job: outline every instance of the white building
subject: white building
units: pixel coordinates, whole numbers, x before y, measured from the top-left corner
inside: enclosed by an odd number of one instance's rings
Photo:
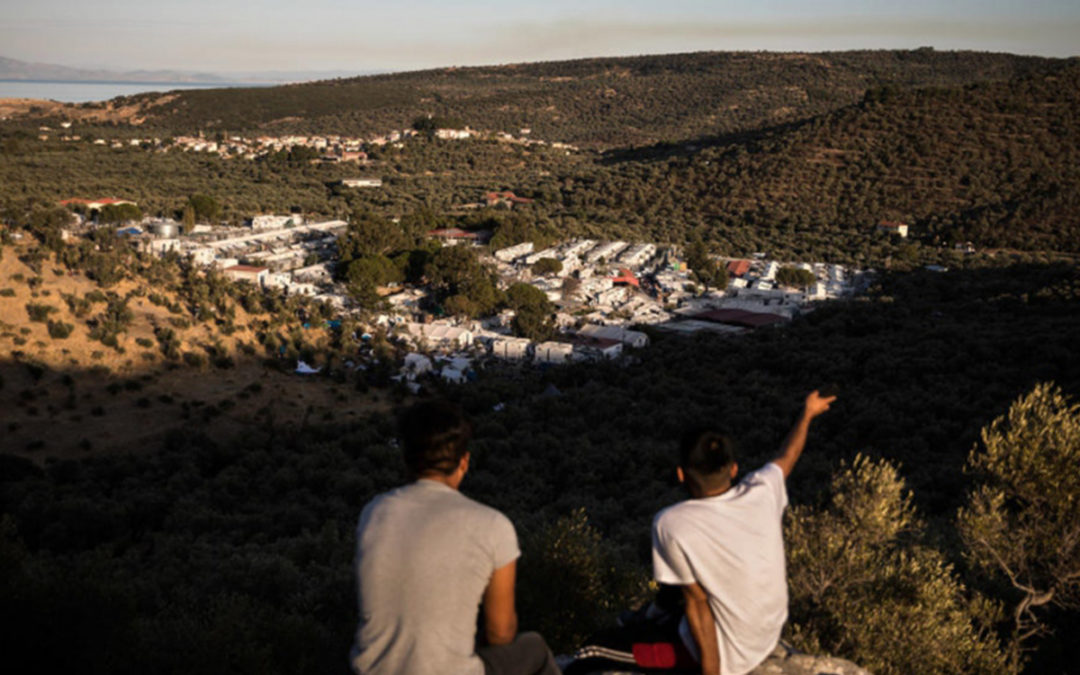
[[[533,242],[527,242],[501,249],[494,253],[495,258],[504,262],[511,262],[521,257],[529,254],[533,252],[534,246]]]
[[[535,348],[535,358],[537,362],[546,363],[564,363],[570,360],[573,352],[573,345],[569,343],[549,341],[537,344]]]
[[[530,340],[525,338],[505,337],[501,337],[492,340],[492,355],[497,358],[511,360],[520,360],[527,357]]]
[[[382,186],[382,180],[379,178],[353,178],[351,179],[343,179],[341,182],[344,187],[353,188],[377,188]]]
[[[585,239],[583,240],[574,240],[568,245],[564,251],[564,255],[568,258],[573,257],[577,257],[594,247],[597,243],[593,240]]]
[[[158,239],[148,240],[145,245],[150,253],[161,256],[170,251],[175,251],[179,252],[181,249],[181,240],[173,238],[168,238],[164,239]]]
[[[216,253],[214,249],[206,247],[201,247],[190,250],[189,254],[193,262],[200,265],[209,265],[213,263],[216,256]]]
[[[586,325],[578,333],[593,338],[617,341],[625,345],[636,348],[648,347],[649,339],[645,333],[628,329],[623,325]]]
[[[595,263],[602,259],[606,262],[611,262],[625,249],[630,245],[628,243],[620,241],[614,241],[601,244],[590,251],[584,258],[590,263]]]
[[[626,249],[619,257],[619,263],[625,265],[632,267],[640,266],[650,259],[656,252],[656,245],[649,243],[647,244],[640,244],[634,245]]]
[[[541,251],[530,254],[524,260],[525,264],[532,265],[544,258],[551,258],[558,259],[559,253],[558,249],[554,248],[549,248]]]
[[[438,129],[434,132],[436,137],[443,140],[458,140],[467,139],[472,136],[472,131],[467,128],[465,129]]]
[[[256,231],[275,230],[302,224],[302,217],[298,216],[274,215],[259,215],[252,218],[251,224],[251,228]]]
[[[415,345],[428,348],[457,349],[465,349],[472,345],[474,338],[474,334],[465,328],[439,323],[422,324],[409,322],[403,325],[404,330],[410,337]]]
[[[268,268],[245,265],[233,265],[223,269],[223,273],[229,280],[248,282],[261,286],[265,283],[270,272]]]

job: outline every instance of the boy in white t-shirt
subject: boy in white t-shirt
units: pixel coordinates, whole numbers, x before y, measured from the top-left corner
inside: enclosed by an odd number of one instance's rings
[[[692,497],[660,511],[654,519],[652,532],[654,576],[659,583],[679,587],[685,600],[685,615],[678,629],[684,645],[699,663],[703,674],[742,675],[760,664],[775,648],[787,615],[787,586],[781,519],[788,500],[784,482],[802,453],[811,420],[828,410],[835,397],[813,392],[807,396],[802,414],[775,459],[732,485],[738,469],[730,441],[715,430],[688,435],[681,445],[678,475]]]

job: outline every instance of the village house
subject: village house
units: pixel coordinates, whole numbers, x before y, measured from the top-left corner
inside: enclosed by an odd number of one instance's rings
[[[350,178],[341,180],[341,185],[348,188],[375,188],[382,187],[382,182],[381,178]]]
[[[895,221],[882,221],[878,226],[877,230],[896,235],[906,239],[909,233],[909,228],[907,224]]]

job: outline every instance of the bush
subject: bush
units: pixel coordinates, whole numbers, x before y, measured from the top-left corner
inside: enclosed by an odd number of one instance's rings
[[[84,317],[88,314],[92,307],[91,301],[85,297],[79,298],[74,295],[63,295],[64,299],[68,305],[71,312],[78,318]]]
[[[154,341],[147,338],[140,337],[135,339],[136,344],[142,347],[146,348],[150,348],[154,346]]]
[[[57,311],[54,307],[42,304],[28,303],[26,306],[26,310],[31,321],[45,323],[51,314]]]
[[[541,276],[556,274],[562,271],[563,265],[557,258],[541,258],[531,267],[534,274]]]
[[[567,651],[582,643],[591,633],[610,624],[612,616],[621,609],[639,604],[645,599],[649,587],[648,580],[641,569],[624,563],[628,556],[622,555],[589,525],[584,509],[579,509],[543,529],[524,543],[524,555],[530,564],[522,569],[522,579],[518,586],[522,614],[535,618],[536,626],[556,652]]]
[[[47,325],[49,335],[54,339],[67,339],[74,330],[74,325],[56,321],[50,320]]]
[[[1026,640],[1048,629],[1047,618],[1052,609],[1075,608],[1080,601],[1080,471],[1080,406],[1067,399],[1056,385],[1043,383],[1015,402],[1007,412],[982,430],[980,447],[972,449],[967,466],[979,481],[957,518],[968,562],[991,581],[1007,589],[1005,593],[1014,605],[1013,619],[1019,639]]]
[[[0,297],[11,297],[15,296],[15,290],[11,288],[4,288],[0,290]]]
[[[919,543],[923,528],[896,468],[885,461],[873,462],[860,455],[832,478],[830,502],[819,510],[798,506],[791,508],[785,523],[790,589],[790,633],[796,647],[812,653],[835,653],[877,673],[898,673],[1017,672],[1017,660],[999,644],[990,627],[1001,615],[1000,607],[976,594],[968,593],[939,552]]]
[[[777,271],[775,279],[777,283],[782,286],[802,288],[804,289],[815,284],[817,280],[816,276],[811,272],[805,269],[794,267],[786,266],[781,268]]]
[[[207,361],[206,357],[204,355],[194,352],[184,352],[182,357],[184,362],[189,366],[202,368],[206,365]]]

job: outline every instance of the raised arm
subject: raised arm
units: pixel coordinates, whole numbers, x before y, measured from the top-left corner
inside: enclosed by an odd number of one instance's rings
[[[831,403],[836,400],[836,396],[823,397],[816,389],[806,397],[803,410],[798,420],[789,433],[784,442],[779,455],[773,460],[782,470],[785,478],[790,475],[804,448],[810,424],[813,419],[828,410]]]
[[[716,633],[716,622],[709,604],[707,593],[696,583],[682,586],[685,602],[685,614],[693,636],[698,648],[701,661],[701,671],[703,675],[720,675],[720,659],[719,648]]]
[[[517,634],[518,622],[515,605],[516,559],[494,571],[483,596],[483,605],[486,637],[489,645],[503,645],[511,643]]]

